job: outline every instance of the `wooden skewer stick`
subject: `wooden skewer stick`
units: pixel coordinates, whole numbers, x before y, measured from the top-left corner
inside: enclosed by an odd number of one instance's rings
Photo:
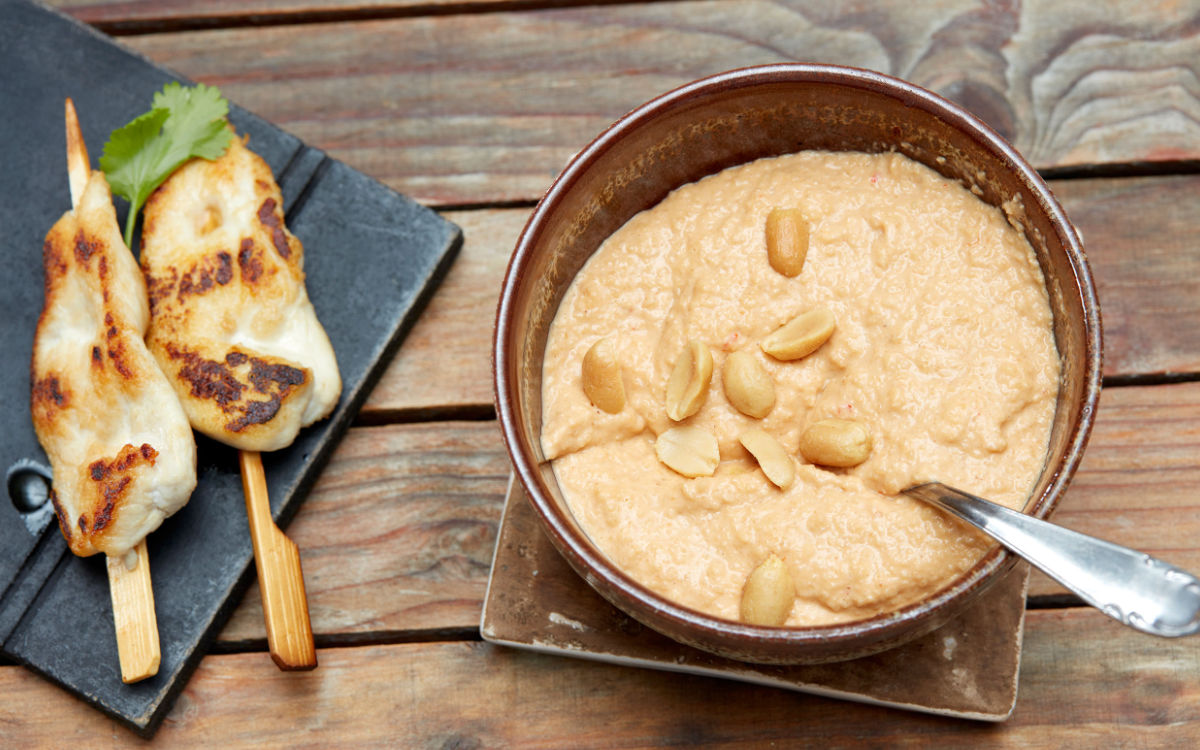
[[[107,567],[122,679],[126,683],[136,682],[156,674],[162,660],[146,542],[143,538],[128,557],[134,561],[131,568],[123,559],[107,558]],[[87,185],[91,172],[88,154],[72,100],[68,97],[65,102],[65,115],[68,175],[73,208],[77,208]]]
[[[281,670],[308,670],[317,667],[317,661],[298,547],[276,525],[272,519],[266,482],[260,452],[240,451],[239,458],[246,506],[258,577],[271,657]]]
[[[132,683],[155,675],[160,667],[161,654],[146,542],[144,538],[131,553],[135,560],[134,566],[131,570],[121,558],[107,557],[107,566],[122,678],[123,683]]]
[[[75,108],[71,99],[67,98],[65,102],[65,114],[68,176],[73,209],[77,208],[90,176],[91,169],[86,145],[82,136]]]

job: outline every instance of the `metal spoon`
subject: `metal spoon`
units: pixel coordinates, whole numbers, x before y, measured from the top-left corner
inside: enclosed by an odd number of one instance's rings
[[[939,483],[931,482],[908,488],[902,493],[937,507],[977,527],[1109,616],[1135,629],[1158,636],[1177,637],[1200,632],[1200,579],[1149,555],[1051,524]]]

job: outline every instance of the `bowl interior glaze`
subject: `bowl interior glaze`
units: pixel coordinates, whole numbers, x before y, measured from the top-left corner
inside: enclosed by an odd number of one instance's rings
[[[814,663],[858,657],[885,649],[928,632],[945,621],[1015,563],[1015,558],[998,547],[946,589],[900,610],[844,625],[807,628],[770,628],[725,621],[675,605],[628,578],[597,550],[572,517],[540,446],[542,363],[549,326],[572,279],[602,242],[633,215],[658,203],[675,188],[739,163],[810,149],[873,152],[897,151],[964,185],[987,203],[1001,207],[1032,243],[1047,283],[1063,372],[1047,460],[1026,511],[1043,518],[1053,509],[1081,458],[1099,393],[1101,356],[1099,311],[1090,274],[1076,233],[1041,178],[1005,141],[968,113],[926,91],[881,74],[835,66],[777,65],[732,71],[690,84],[649,102],[618,121],[575,157],[539,204],[520,237],[502,288],[495,340],[495,385],[500,424],[517,473],[554,544],[569,562],[601,595],[640,621],[678,640],[730,658],[769,663]]]

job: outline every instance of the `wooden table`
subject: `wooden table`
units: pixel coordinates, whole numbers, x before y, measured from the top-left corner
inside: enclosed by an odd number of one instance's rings
[[[1084,1],[879,3],[735,2],[574,3],[551,0],[57,0],[56,4],[150,58],[194,79],[219,85],[229,98],[442,213],[465,229],[466,243],[457,262],[288,531],[302,549],[321,667],[312,673],[281,673],[267,657],[257,589],[248,594],[152,742],[166,747],[274,746],[522,747],[750,745],[1043,747],[1196,746],[1200,741],[1200,640],[1156,640],[1111,623],[1038,574],[1030,588],[1019,701],[1009,722],[995,726],[824,699],[772,689],[519,652],[481,642],[478,622],[509,469],[491,406],[490,337],[499,282],[514,241],[532,206],[570,156],[616,117],[668,88],[723,69],[779,61],[822,61],[874,68],[940,92],[984,117],[1044,172],[1083,235],[1099,288],[1106,330],[1105,389],[1087,459],[1054,518],[1065,525],[1147,551],[1196,572],[1200,566],[1200,195],[1200,2],[1129,2],[1116,9]],[[0,666],[0,744],[8,747],[141,745],[133,733],[19,666]]]

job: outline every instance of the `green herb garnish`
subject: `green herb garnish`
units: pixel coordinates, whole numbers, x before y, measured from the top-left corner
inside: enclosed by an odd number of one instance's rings
[[[228,111],[228,103],[217,88],[200,84],[194,87],[185,87],[173,81],[153,97],[152,109],[111,134],[99,162],[113,191],[129,201],[130,207],[125,227],[125,243],[131,248],[136,217],[148,196],[179,167],[194,156],[214,160],[224,154],[233,137],[225,122]]]

